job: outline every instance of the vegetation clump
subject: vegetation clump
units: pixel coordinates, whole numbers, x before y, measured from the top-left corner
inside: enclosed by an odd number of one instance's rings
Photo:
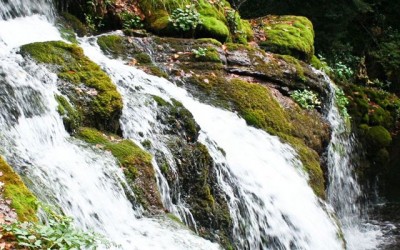
[[[37,203],[38,203],[36,198],[29,190],[25,185],[22,180],[17,173],[15,173],[11,166],[7,164],[5,160],[0,156],[0,171],[3,175],[0,175],[0,182],[4,183],[4,188],[3,193],[4,197],[11,200],[11,207],[14,208],[18,216],[19,221],[27,221],[36,222],[38,219],[36,214],[38,208]]]
[[[101,245],[110,247],[111,243],[106,240],[103,236],[90,232],[86,232],[79,230],[74,227],[72,219],[63,215],[59,215],[48,209],[46,211],[46,221],[44,224],[36,222],[35,223],[31,222],[15,222],[11,224],[4,224],[0,225],[2,237],[12,244],[14,249],[84,249],[95,249],[96,247]]]
[[[75,45],[66,43],[59,41],[53,41],[51,42],[42,42],[25,45],[21,47],[21,54],[30,56],[35,60],[41,63],[53,65],[60,79],[73,84],[79,87],[83,85],[87,88],[87,95],[90,100],[88,107],[84,107],[82,100],[74,96],[69,96],[71,101],[82,111],[84,124],[111,131],[116,131],[118,126],[118,121],[122,108],[122,100],[121,96],[117,91],[116,87],[108,76],[98,65],[91,61],[84,54],[82,49]]]
[[[312,109],[320,107],[321,103],[317,95],[317,94],[312,91],[306,89],[304,90],[296,90],[292,92],[291,97],[303,108],[308,109]]]

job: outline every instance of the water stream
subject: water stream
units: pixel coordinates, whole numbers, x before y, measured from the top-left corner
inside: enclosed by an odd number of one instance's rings
[[[148,75],[117,60],[112,60],[103,55],[93,40],[89,39],[81,44],[86,53],[92,60],[101,65],[117,84],[124,98],[133,101],[124,107],[123,116],[130,119],[124,119],[123,127],[133,131],[146,131],[146,127],[154,123],[153,119],[155,111],[148,107],[152,100],[151,96],[156,95],[168,100],[173,98],[182,102],[186,108],[190,110],[202,130],[201,139],[211,150],[213,157],[226,175],[227,182],[219,184],[225,188],[225,193],[229,196],[231,215],[234,219],[235,225],[235,235],[238,240],[238,248],[305,249],[340,249],[342,245],[337,236],[337,228],[307,183],[307,178],[301,169],[301,163],[297,160],[293,149],[283,143],[276,137],[271,136],[260,130],[247,126],[245,121],[235,114],[200,102],[194,99],[183,89],[164,79]],[[216,153],[211,146],[216,145],[226,151],[226,157]],[[157,126],[150,126],[147,131],[154,135],[153,131],[157,131]],[[239,211],[238,206],[245,207]]]

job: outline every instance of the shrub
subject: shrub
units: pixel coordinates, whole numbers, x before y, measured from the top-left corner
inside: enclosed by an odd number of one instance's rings
[[[195,9],[194,5],[188,5],[184,8],[186,9],[179,8],[175,9],[172,13],[169,19],[170,22],[172,22],[174,28],[177,30],[186,32],[192,30],[192,31],[196,29],[197,25],[201,24],[200,16],[196,9]]]
[[[144,26],[140,17],[136,15],[134,15],[128,12],[123,12],[120,14],[121,22],[122,20],[122,25],[124,29],[130,29],[143,28]]]
[[[192,49],[192,53],[195,55],[195,58],[204,57],[206,56],[207,48],[198,47],[200,48],[196,49]]]
[[[317,94],[312,91],[308,90],[296,90],[290,95],[294,100],[295,102],[299,104],[302,108],[309,109],[313,109],[317,107],[320,107],[321,102],[320,101],[318,98]]]
[[[14,244],[19,249],[84,249],[82,248],[94,249],[99,245],[103,245],[110,247],[111,243],[106,240],[101,236],[92,232],[86,232],[76,229],[73,225],[73,221],[71,218],[57,214],[46,208],[47,220],[46,224],[29,222],[16,222],[9,225],[5,224],[1,224],[1,232],[6,239]]]
[[[335,88],[335,93],[336,103],[338,107],[340,113],[343,118],[348,119],[350,118],[350,116],[347,110],[347,106],[349,103],[349,102],[345,94],[344,94],[343,90],[338,87]]]

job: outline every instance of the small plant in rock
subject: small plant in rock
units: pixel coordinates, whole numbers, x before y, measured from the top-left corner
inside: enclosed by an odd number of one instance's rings
[[[310,90],[306,90],[297,90],[293,91],[291,95],[290,95],[296,103],[298,103],[302,108],[309,109],[313,109],[319,107],[321,103],[317,95],[317,94]]]
[[[205,57],[207,52],[207,48],[200,47],[197,49],[192,49],[192,53],[195,55],[195,58]]]
[[[47,220],[45,224],[29,222],[16,222],[9,225],[7,224],[0,224],[0,231],[3,237],[14,244],[17,249],[96,249],[97,246],[102,245],[110,248],[111,244],[101,236],[90,232],[84,232],[75,228],[73,225],[73,221],[71,218],[57,214],[46,208]]]
[[[124,12],[120,15],[122,21],[122,25],[124,29],[139,29],[144,27],[143,23],[140,17],[141,16],[130,14],[132,13]]]
[[[169,20],[173,25],[176,30],[182,31],[186,32],[192,30],[193,32],[200,23],[201,25],[200,15],[195,8],[194,5],[187,5],[184,9],[180,8],[175,9],[172,13],[169,19]]]
[[[347,80],[352,78],[354,74],[354,72],[350,67],[346,65],[342,62],[341,61],[337,61],[332,68],[333,70],[333,72],[336,78],[343,81],[343,80]]]
[[[342,117],[346,119],[350,119],[350,116],[347,109],[347,104],[348,106],[349,102],[343,90],[338,87],[335,88],[335,93],[336,103],[340,113]]]

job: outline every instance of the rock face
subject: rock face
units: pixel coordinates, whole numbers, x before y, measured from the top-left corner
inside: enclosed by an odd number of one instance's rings
[[[171,104],[158,97],[154,97],[158,108],[157,114],[158,120],[161,124],[165,125],[163,133],[167,138],[167,145],[173,156],[177,172],[174,173],[166,160],[162,156],[156,157],[158,164],[172,189],[180,191],[172,193],[172,199],[176,201],[178,199],[182,200],[189,208],[197,224],[197,229],[201,235],[214,241],[218,241],[225,246],[233,245],[232,231],[232,227],[229,210],[225,196],[223,192],[218,185],[216,167],[206,147],[197,141],[199,134],[200,128],[195,121],[191,113],[179,102],[173,99]]]
[[[57,99],[60,105],[59,110],[67,116],[69,120],[65,120],[67,127],[71,132],[81,125],[89,126],[116,133],[119,129],[119,118],[121,114],[122,104],[122,99],[115,86],[107,75],[101,70],[99,66],[92,62],[83,54],[83,50],[77,46],[55,41],[57,42],[49,42],[28,44],[21,47],[21,53],[25,56],[29,56],[38,62],[47,64],[56,72],[59,78],[58,86],[61,92],[68,97],[70,104],[61,98]],[[71,103],[77,112],[72,112]]]
[[[320,164],[319,155],[323,153],[329,139],[329,128],[318,112],[302,110],[288,97],[289,93],[296,89],[309,88],[319,93],[322,99],[326,94],[325,86],[320,85],[319,78],[308,65],[290,56],[283,56],[267,53],[255,47],[233,44],[223,45],[212,39],[185,39],[150,37],[142,38],[135,38],[123,37],[121,44],[125,48],[125,57],[129,59],[135,56],[131,47],[152,50],[152,62],[168,73],[169,79],[183,85],[195,96],[206,102],[231,110],[236,111],[251,125],[265,130],[272,134],[277,135],[290,144],[297,150],[310,176],[310,182],[315,191],[319,196],[324,197],[324,179]],[[105,49],[105,53],[114,54]]]

